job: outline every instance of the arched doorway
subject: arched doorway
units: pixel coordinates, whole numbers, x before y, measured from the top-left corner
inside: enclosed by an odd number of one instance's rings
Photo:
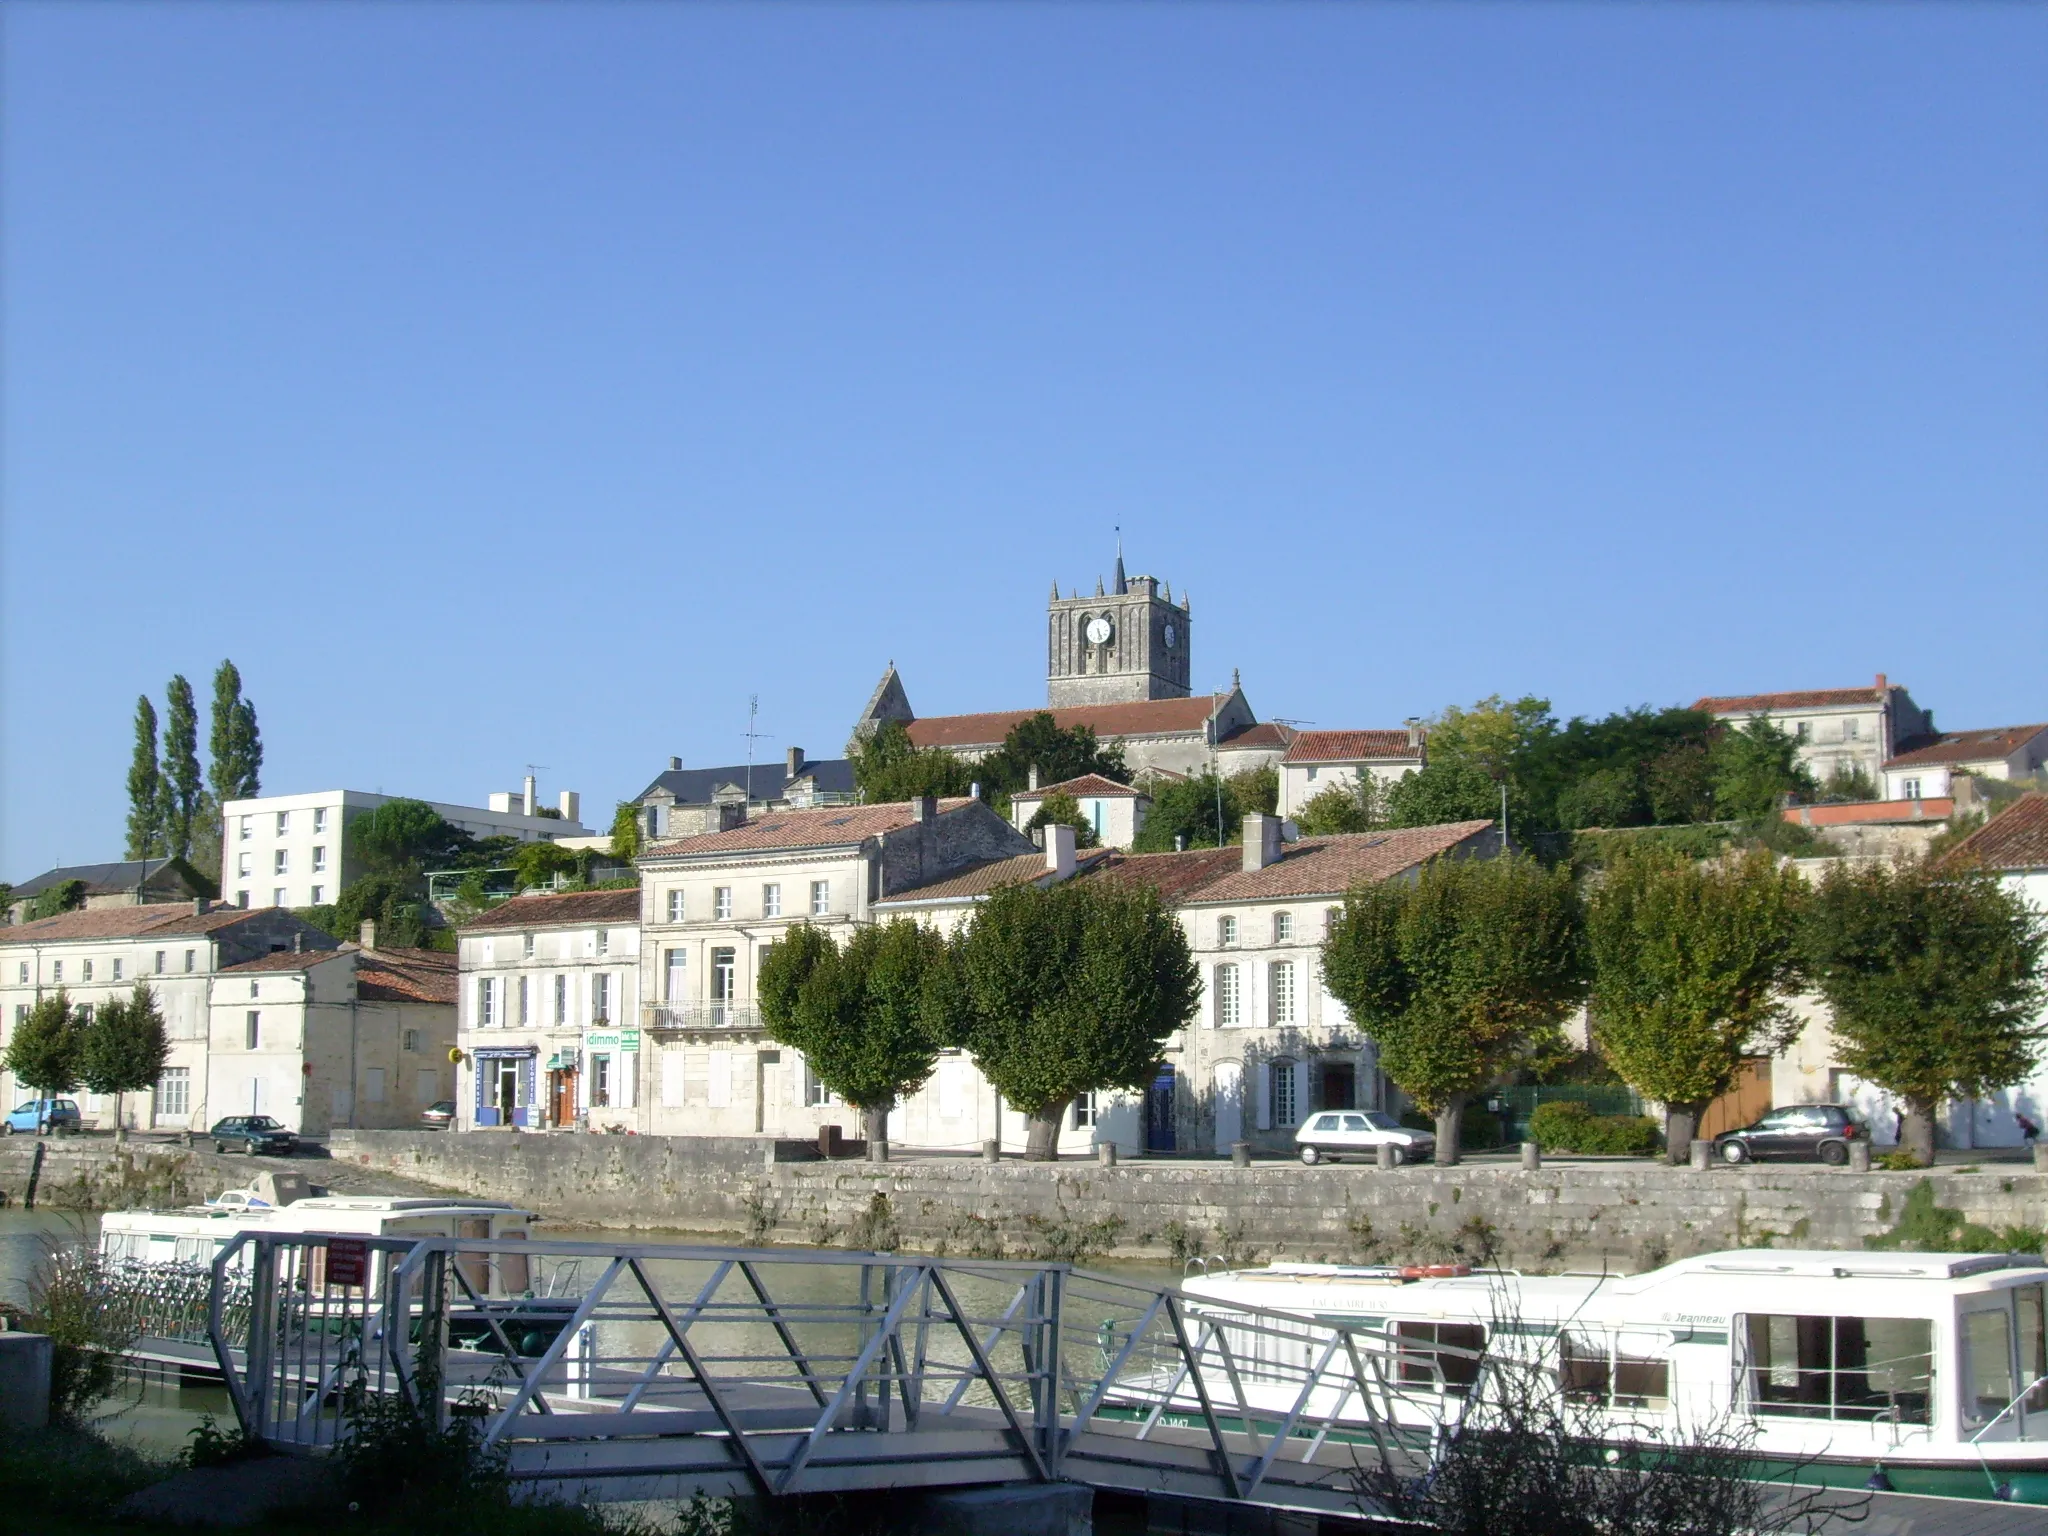
[[[1145,1146],[1148,1151],[1175,1151],[1175,1103],[1176,1073],[1172,1063],[1162,1064],[1145,1094]]]

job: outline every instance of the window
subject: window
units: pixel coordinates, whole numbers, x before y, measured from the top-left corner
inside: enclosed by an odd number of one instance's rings
[[[247,841],[251,839],[253,817],[245,815],[239,818],[238,840]]]
[[[667,920],[672,923],[681,923],[685,917],[685,903],[683,889],[670,889],[667,894]]]
[[[156,951],[154,955],[154,972],[159,975],[165,974],[167,966],[167,951]]]
[[[591,1015],[593,1024],[606,1022],[610,1019],[611,977],[604,973],[596,973],[591,976]]]
[[[165,1069],[157,1083],[156,1114],[163,1116],[183,1116],[189,1113],[190,1069],[181,1067]]]
[[[523,975],[518,978],[517,1001],[517,1017],[519,1025],[526,1026],[530,1021],[530,978]]]
[[[1238,968],[1234,963],[1217,964],[1214,970],[1215,1023],[1217,1027],[1235,1027],[1241,1022]]]
[[[1842,730],[1842,740],[1847,741],[1854,741],[1859,739],[1860,733],[1860,721],[1853,716],[1844,720]]]
[[[250,892],[246,890],[238,890],[236,906],[245,910],[250,907]]]
[[[721,1010],[736,1000],[736,949],[729,947],[717,947],[710,950],[712,1003],[715,1010]],[[715,1017],[715,1022],[722,1022],[723,1015],[721,1011]]]
[[[81,963],[82,981],[89,983],[94,980],[94,961],[90,959],[84,959]]]
[[[250,1010],[245,1013],[245,1049],[251,1051],[258,1049],[260,1041],[260,1011]]]
[[[273,875],[281,875],[288,872],[289,865],[288,858],[288,849],[279,849],[274,851],[273,864]]]
[[[594,953],[599,956],[606,956],[609,951],[609,929],[600,928],[595,934]]]
[[[76,1005],[73,1011],[77,1022],[81,1028],[91,1024],[95,1010],[95,1005],[88,1003]],[[91,1096],[96,1099],[98,1095]]]
[[[24,961],[19,963],[18,972],[18,982],[26,985],[29,981],[29,963]],[[161,952],[159,952],[159,970],[161,970]]]
[[[385,1068],[369,1068],[365,1070],[364,1087],[364,1100],[369,1103],[383,1103],[385,1094]]]
[[[283,908],[288,905],[287,896],[287,889],[283,887],[276,887],[273,892],[273,908]]]
[[[2017,1306],[2019,1328],[2021,1381],[2029,1386],[2023,1407],[2027,1413],[2036,1413],[2048,1408],[2048,1358],[2048,1334],[2044,1334],[2044,1307],[2043,1286],[2030,1284],[2013,1292]]]
[[[52,976],[53,982],[61,984],[64,978],[63,971],[63,960],[52,961]]]
[[[806,1107],[820,1107],[827,1106],[835,1102],[834,1095],[819,1079],[807,1061],[804,1069],[805,1101]]]
[[[1787,1315],[1751,1315],[1736,1318],[1737,1395],[1746,1411],[1758,1415],[1931,1424],[1932,1328],[1931,1320]],[[1993,1314],[1999,1330],[1996,1369],[2011,1379],[2003,1331],[2007,1314]],[[1966,1315],[1963,1342],[1967,1378],[1970,1374],[1973,1344]],[[1995,1415],[2011,1398],[2008,1388],[1984,1417]],[[1965,1381],[1966,1415],[1974,1388]]]
[[[319,884],[315,884],[310,887],[310,904],[317,906],[324,903],[324,887]]]
[[[1275,913],[1273,920],[1273,942],[1278,943],[1286,943],[1292,941],[1294,934],[1293,914],[1285,912]]]
[[[237,870],[238,877],[243,878],[249,877],[253,873],[252,856],[246,852],[238,855]]]
[[[1306,770],[1306,776],[1308,781],[1312,782],[1316,781],[1318,774],[1318,765],[1309,765]]]
[[[253,978],[249,984],[250,988],[249,993],[251,999],[254,1000],[260,996],[260,983]]]
[[[521,941],[522,947],[521,951],[523,959],[533,959],[535,954],[535,936],[530,933],[524,933]]]
[[[767,883],[762,886],[762,917],[767,918],[780,917],[782,913],[781,898],[781,891],[779,883]]]
[[[1223,916],[1218,919],[1217,930],[1218,947],[1232,947],[1237,943],[1238,933],[1237,919],[1233,916]]]
[[[14,1022],[18,1026],[25,1022],[30,1010],[30,1005],[17,1003],[15,1009]]]
[[[1324,918],[1324,935],[1327,939],[1333,931],[1342,914],[1342,908],[1333,906],[1325,909]]]
[[[196,951],[188,948],[184,953],[184,970],[185,974],[191,974],[195,971],[196,963]]]
[[[730,887],[723,886],[714,888],[713,899],[713,917],[720,919],[729,919],[732,915],[732,891]]]
[[[327,866],[326,861],[326,845],[315,845],[311,851],[311,868],[314,873],[324,872]]]
[[[1399,1344],[1398,1378],[1401,1384],[1431,1387],[1453,1396],[1462,1396],[1478,1380],[1479,1356],[1485,1345],[1485,1328],[1478,1324],[1398,1321],[1392,1327]]]
[[[1669,1401],[1669,1360],[1647,1353],[1651,1346],[1646,1339],[1631,1347],[1627,1341],[1567,1330],[1560,1335],[1560,1381],[1567,1400],[1611,1408],[1667,1408]]]
[[[1093,1128],[1098,1122],[1098,1112],[1095,1090],[1089,1090],[1078,1093],[1073,1101],[1072,1124],[1075,1130]]]
[[[124,980],[124,963],[122,959],[116,958],[111,963],[111,979],[116,982]]]
[[[476,1023],[479,1028],[490,1028],[495,1022],[493,982],[491,978],[478,978],[476,990]]]
[[[289,811],[280,811],[275,814],[276,828],[276,835],[281,836],[287,835],[289,830]]]
[[[402,1049],[409,1053],[418,1053],[421,1048],[422,1032],[417,1029],[405,1029],[402,1035]]]
[[[1296,1090],[1296,1063],[1283,1057],[1268,1064],[1269,1094],[1273,1125],[1280,1128],[1291,1127],[1298,1122],[1298,1108]]]
[[[810,911],[813,916],[829,915],[830,910],[830,882],[826,880],[815,880],[810,884]]]
[[[568,976],[564,973],[556,975],[554,990],[554,1023],[559,1026],[568,1024]]]
[[[326,833],[328,822],[328,810],[323,807],[316,807],[312,813],[313,823],[312,830],[315,835],[320,835]]]
[[[1811,738],[1811,722],[1802,720],[1794,723],[1793,732],[1794,738],[1802,742]]]
[[[608,1053],[595,1053],[590,1056],[590,1103],[592,1107],[608,1107],[611,1103],[611,1059]]]
[[[1277,961],[1268,965],[1268,1023],[1273,1026],[1287,1026],[1295,1024],[1295,967],[1291,961]]]
[[[1917,778],[1908,778],[1901,781],[1900,793],[1902,798],[1909,799],[1921,799],[1921,781]]]

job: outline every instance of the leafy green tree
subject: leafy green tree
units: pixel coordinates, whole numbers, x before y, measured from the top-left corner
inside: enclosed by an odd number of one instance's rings
[[[576,853],[547,841],[526,841],[518,844],[512,855],[512,863],[520,889],[524,890],[539,887],[552,887],[557,874],[575,878],[588,865],[580,864]]]
[[[1777,815],[1786,794],[1813,794],[1815,786],[1810,775],[1798,761],[1798,739],[1778,727],[1766,716],[1759,716],[1740,729],[1723,729],[1715,738],[1710,749],[1714,812],[1720,819],[1759,819]]]
[[[1241,841],[1244,816],[1257,813],[1272,814],[1277,802],[1277,773],[1271,769],[1248,770],[1223,780],[1210,771],[1187,779],[1153,778],[1146,786],[1154,801],[1132,847],[1139,852],[1171,851],[1176,847],[1220,847]]]
[[[163,856],[164,848],[160,775],[158,766],[157,715],[146,693],[137,699],[134,746],[127,782],[130,803],[125,856],[131,860]]]
[[[1904,1105],[1903,1147],[1924,1164],[1933,1161],[1935,1112],[1944,1100],[1988,1094],[2021,1081],[2037,1061],[2042,1033],[2044,919],[1988,872],[1921,863],[1896,866],[1831,867],[1812,900],[1803,935],[1809,977],[1831,1008],[1839,1058],[1845,1068],[1894,1094]]]
[[[990,1082],[1028,1120],[1027,1158],[1056,1159],[1059,1129],[1067,1106],[1078,1093],[1109,1088],[1138,1089],[1151,1079],[1165,1039],[1192,1017],[1201,984],[1183,932],[1151,886],[1076,879],[1045,888],[1029,883],[1000,888],[988,897],[957,944],[964,1027],[961,1038]]]
[[[1713,819],[1713,768],[1707,739],[1681,740],[1650,759],[1646,774],[1646,794],[1653,822],[1664,825],[1689,824]]]
[[[77,1074],[91,1093],[116,1096],[116,1140],[126,1140],[125,1093],[149,1088],[159,1081],[168,1062],[170,1046],[164,1021],[151,988],[138,982],[129,998],[112,1000],[100,1006],[80,1035]]]
[[[1302,836],[1365,833],[1387,825],[1386,792],[1370,773],[1363,773],[1353,782],[1335,782],[1318,791],[1297,809],[1294,819]]]
[[[912,744],[906,724],[899,720],[886,721],[850,751],[856,784],[862,801],[872,804],[906,801],[918,796],[951,797],[964,795],[977,778],[975,767],[943,748],[919,749]]]
[[[1860,765],[1838,762],[1818,791],[1819,798],[1824,802],[1858,802],[1873,801],[1878,798],[1878,791],[1868,772]]]
[[[983,798],[1002,813],[1010,797],[1028,786],[1034,767],[1039,785],[1052,785],[1092,773],[1123,784],[1130,781],[1121,743],[1102,745],[1091,726],[1060,727],[1051,711],[1039,711],[1020,721],[1009,730],[1001,747],[972,765],[971,778],[981,783]]]
[[[1329,990],[1379,1045],[1381,1067],[1436,1123],[1436,1160],[1443,1165],[1459,1161],[1463,1109],[1469,1097],[1524,1063],[1561,1061],[1569,1053],[1560,1026],[1587,990],[1581,908],[1568,868],[1546,869],[1531,859],[1518,856],[1483,860],[1433,860],[1413,880],[1355,886],[1321,947],[1322,963]]]
[[[85,900],[85,882],[79,878],[51,884],[30,901],[26,909],[24,921],[32,922],[82,908]]]
[[[416,799],[393,799],[350,821],[347,831],[351,852],[365,874],[418,876],[428,869],[461,867],[464,859],[476,846],[475,839],[443,819],[431,806]]]
[[[1733,1085],[1745,1056],[1786,1046],[1798,1027],[1785,1001],[1799,974],[1799,923],[1806,884],[1762,849],[1707,865],[1649,844],[1641,844],[1612,860],[1587,906],[1587,946],[1592,968],[1591,1017],[1595,1042],[1620,1076],[1640,1093],[1665,1104],[1667,1153],[1673,1163],[1685,1162],[1704,1107]]]
[[[1075,830],[1075,847],[1090,848],[1097,846],[1099,842],[1091,822],[1084,816],[1080,804],[1073,796],[1062,791],[1049,794],[1043,799],[1038,810],[1030,819],[1025,828],[1027,833],[1051,824],[1067,825]]]
[[[254,705],[242,696],[240,674],[232,662],[225,659],[215,672],[210,735],[210,784],[216,805],[256,797],[260,792],[260,772],[263,754]]]
[[[896,1102],[925,1083],[953,1028],[956,1005],[947,942],[936,933],[904,918],[857,929],[842,949],[822,930],[804,922],[792,926],[764,955],[757,991],[763,1019],[770,1036],[798,1051],[821,1082],[862,1113],[866,1138],[878,1156],[886,1143],[887,1115]]]
[[[641,808],[637,803],[628,801],[617,804],[610,830],[611,844],[609,848],[614,858],[630,861],[639,857],[643,844],[643,827],[641,819]]]
[[[65,991],[61,989],[38,1000],[14,1029],[1,1065],[20,1083],[45,1098],[73,1092],[78,1087],[82,1029]]]
[[[1437,754],[1433,751],[1424,767],[1397,780],[1387,791],[1388,824],[1395,827],[1429,826],[1465,820],[1498,819],[1501,811],[1501,789],[1474,759]]]
[[[195,823],[200,813],[203,784],[197,753],[197,716],[192,689],[182,675],[176,675],[166,687],[167,706],[163,740],[163,760],[159,785],[162,831],[166,853],[182,860],[191,856]]]
[[[300,915],[332,936],[347,941],[357,941],[364,920],[376,922],[378,947],[427,947],[429,919],[416,877],[403,873],[367,874],[343,889],[332,907],[302,909]]]

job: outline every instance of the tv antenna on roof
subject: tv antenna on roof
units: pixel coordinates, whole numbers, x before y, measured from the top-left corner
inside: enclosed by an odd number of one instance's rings
[[[745,790],[748,804],[751,805],[752,797],[751,780],[756,740],[763,738],[764,733],[759,733],[756,728],[758,716],[758,694],[749,694],[749,720],[748,729],[744,734],[748,744]]]

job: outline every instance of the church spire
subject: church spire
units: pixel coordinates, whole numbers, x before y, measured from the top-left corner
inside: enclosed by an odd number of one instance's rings
[[[1099,575],[1094,596],[1100,597],[1105,596],[1102,579]]]
[[[1128,590],[1119,529],[1116,543],[1117,547],[1113,591],[1117,595],[1126,595]]]

